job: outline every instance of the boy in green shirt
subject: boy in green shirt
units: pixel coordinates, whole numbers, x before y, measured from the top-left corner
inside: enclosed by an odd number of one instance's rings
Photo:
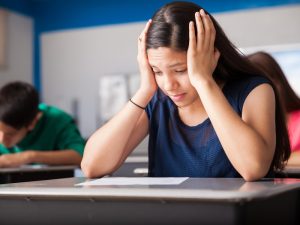
[[[3,86],[0,90],[0,167],[17,167],[24,164],[37,163],[52,165],[80,165],[83,153],[85,142],[81,136],[71,116],[59,109],[52,106],[48,106],[44,104],[39,104],[39,97],[37,92],[32,85],[22,82],[13,82]]]

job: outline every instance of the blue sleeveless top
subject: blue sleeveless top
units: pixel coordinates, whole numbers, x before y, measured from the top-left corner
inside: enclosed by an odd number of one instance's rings
[[[217,177],[241,177],[235,169],[227,157],[223,149],[209,118],[196,126],[190,127],[183,123],[179,116],[177,107],[169,97],[163,94],[161,90],[158,90],[146,108],[147,115],[149,119],[149,143],[148,147],[149,161],[149,176],[152,177]],[[249,93],[257,86],[264,83],[271,83],[264,77],[255,76],[240,80],[228,81],[225,85],[222,90],[229,103],[237,113],[241,116],[244,102]]]

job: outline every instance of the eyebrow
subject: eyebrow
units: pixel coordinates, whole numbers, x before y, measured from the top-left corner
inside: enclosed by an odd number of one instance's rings
[[[168,65],[168,68],[172,68],[178,66],[186,65],[186,63],[179,62],[177,63],[173,63],[175,64]],[[158,67],[154,65],[150,65],[151,67],[159,69]]]
[[[186,63],[178,62],[180,63],[175,63],[171,65],[167,66],[171,68],[174,67],[179,66],[186,65]]]

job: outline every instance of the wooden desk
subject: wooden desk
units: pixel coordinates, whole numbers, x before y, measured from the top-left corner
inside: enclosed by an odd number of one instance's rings
[[[245,182],[241,178],[191,178],[179,185],[109,186],[73,186],[85,180],[84,178],[66,178],[54,180],[29,182],[0,185],[0,212],[1,224],[11,225],[70,224],[83,224],[87,225],[98,224],[159,225],[170,224],[174,225],[215,224],[241,224],[245,225],[262,224],[283,225],[299,224],[300,220],[300,180],[294,179],[268,179],[256,182]]]
[[[11,183],[30,181],[43,180],[60,178],[73,177],[74,175],[74,170],[79,167],[75,166],[53,166],[39,165],[35,165],[29,166],[27,165],[22,167],[16,168],[1,168],[0,171],[0,184]]]

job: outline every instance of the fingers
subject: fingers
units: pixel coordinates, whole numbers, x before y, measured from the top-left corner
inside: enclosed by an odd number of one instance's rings
[[[139,57],[140,56],[145,57],[147,55],[146,52],[146,39],[147,33],[151,24],[152,20],[150,18],[147,23],[145,27],[138,38],[138,59]]]
[[[209,27],[210,38],[208,39],[210,40],[209,45],[210,48],[214,48],[215,39],[216,35],[216,31],[213,23],[209,15],[206,15],[207,26]]]
[[[150,18],[146,24],[146,25],[143,30],[139,36],[138,41],[140,42],[144,41],[149,28],[152,21]]]
[[[202,46],[203,42],[205,38],[205,30],[203,22],[199,12],[197,12],[195,13],[195,17],[197,32],[197,40],[198,46]]]
[[[208,14],[207,16],[202,8],[200,11],[200,14],[202,19],[204,30],[205,35],[204,33],[203,47],[205,51],[209,50],[210,44],[211,33],[211,29],[208,17]]]
[[[215,36],[215,29],[212,21],[209,15],[205,14],[204,10],[202,8],[200,11],[195,13],[195,17],[197,32],[197,48],[200,49],[207,51],[208,50],[212,50],[212,52],[214,48]]]
[[[189,44],[188,51],[191,51],[196,48],[196,37],[194,23],[195,22],[191,21],[189,23]]]

